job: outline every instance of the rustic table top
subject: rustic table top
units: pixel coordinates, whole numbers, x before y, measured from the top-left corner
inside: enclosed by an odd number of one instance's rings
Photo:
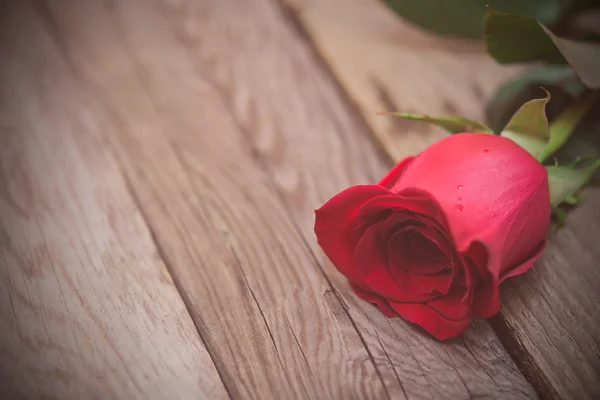
[[[10,0],[0,5],[0,398],[121,399],[525,399],[529,398],[600,399],[600,212],[600,190],[589,187],[585,204],[570,215],[568,228],[549,234],[549,247],[533,270],[503,285],[503,308],[495,318],[474,322],[462,336],[441,343],[401,318],[387,319],[377,309],[357,298],[317,245],[313,231],[314,209],[351,184],[376,182],[397,159],[418,151],[444,135],[440,130],[376,117],[377,110],[397,110],[460,114],[482,120],[485,103],[496,86],[518,70],[494,65],[479,45],[431,37],[393,16],[376,0],[218,0],[135,0],[113,1],[53,0]]]

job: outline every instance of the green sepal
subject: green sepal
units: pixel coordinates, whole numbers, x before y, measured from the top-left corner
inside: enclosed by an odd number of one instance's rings
[[[573,70],[569,65],[543,65],[541,67],[529,70],[502,84],[495,92],[486,107],[487,122],[494,131],[500,131],[521,104],[516,104],[522,99],[530,93],[530,90],[541,86],[546,88],[559,87],[572,97],[577,98],[585,91],[585,87]]]
[[[453,134],[470,132],[475,133],[487,133],[492,134],[494,133],[491,128],[482,123],[467,118],[452,116],[433,116],[413,113],[395,112],[381,112],[377,115],[387,115],[394,116],[406,119],[417,120],[431,123],[440,127]]]
[[[542,99],[535,99],[524,103],[512,117],[501,133],[502,136],[510,139],[522,147],[539,160],[546,146],[550,139],[550,131],[547,117],[545,111],[546,104],[550,101],[550,93],[544,89],[546,93],[546,97]]]
[[[566,198],[565,197],[564,203],[574,206],[580,204],[582,199],[581,198],[578,194],[574,194],[570,196]]]
[[[600,166],[600,159],[597,159],[591,164],[585,167],[579,168],[572,166],[546,166],[549,181],[551,204],[554,209],[564,203],[579,203],[581,199],[577,193],[580,190],[590,181]]]
[[[550,133],[550,138],[547,144],[543,150],[539,158],[542,163],[546,160],[566,143],[575,130],[579,123],[594,103],[595,97],[595,92],[586,92],[571,104],[560,114],[552,121],[549,127]]]
[[[563,227],[566,223],[566,216],[567,218],[566,212],[562,209],[558,207],[557,207],[552,210],[557,227],[557,231],[558,230]]]

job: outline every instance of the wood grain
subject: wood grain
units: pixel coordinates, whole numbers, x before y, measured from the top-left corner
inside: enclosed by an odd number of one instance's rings
[[[281,325],[283,312],[314,378],[301,380],[307,393],[319,390],[334,398],[366,397],[415,398],[468,398],[474,396],[524,398],[536,397],[485,322],[475,326],[465,338],[443,346],[400,320],[388,321],[374,308],[357,300],[330,265],[322,266],[333,287],[323,286],[311,293],[308,276],[318,270],[313,259],[306,261],[305,241],[323,265],[324,259],[316,247],[312,231],[313,209],[346,184],[371,181],[384,172],[385,167],[334,89],[328,76],[319,68],[311,51],[282,19],[281,10],[269,2],[250,5],[243,2],[157,3],[163,6],[155,9],[130,2],[115,8],[121,34],[147,91],[166,126],[165,132],[174,146],[195,190],[208,199],[221,196],[204,206],[208,215],[221,220],[230,245],[239,254],[240,266],[259,304],[273,295],[271,302],[300,304],[302,309],[275,310],[265,318],[285,370],[304,376],[298,365],[290,364],[295,357]],[[251,372],[248,381],[259,389],[233,379],[228,383],[245,395],[271,396],[259,383],[279,372],[275,369]],[[253,354],[245,360],[228,355],[216,334],[212,332],[215,355],[224,362],[222,374],[232,375],[232,358],[242,373],[254,365]],[[297,275],[276,277],[264,271],[281,269],[281,263],[269,259],[268,251],[276,237],[284,254],[302,254],[282,263]],[[331,336],[327,314],[315,308],[313,294],[321,292],[344,334]],[[182,288],[191,297],[186,281],[193,281],[195,287],[207,284],[182,268]],[[158,213],[153,221],[160,242],[172,241],[170,235],[160,236],[167,223]],[[193,308],[207,310],[211,304],[196,298],[190,300]],[[365,371],[357,376],[343,366],[359,363]],[[93,46],[90,38],[78,48],[98,53],[99,44]],[[93,66],[105,58],[114,63],[116,56],[95,54]],[[254,247],[262,250],[264,259],[249,257]],[[218,243],[198,244],[202,249],[219,247]],[[368,352],[355,342],[357,331]],[[81,15],[77,19],[85,22],[89,32],[90,20]],[[294,298],[283,300],[284,293],[294,293]],[[105,42],[106,36],[100,34],[93,40]],[[235,211],[241,197],[243,209]],[[231,186],[220,177],[226,173]],[[83,37],[79,31],[69,37]],[[314,336],[321,338],[315,347]],[[179,212],[186,206],[177,204]],[[342,372],[332,376],[331,370]]]
[[[323,1],[287,0],[287,4],[315,44],[323,58],[368,123],[374,136],[393,161],[418,152],[445,135],[442,130],[419,122],[410,122],[374,115],[380,110],[462,115],[483,121],[485,103],[499,83],[518,72],[519,68],[503,68],[493,63],[480,45],[435,37],[417,29],[398,18],[377,1],[348,1],[328,0]],[[600,307],[600,273],[597,267],[600,259],[597,238],[600,234],[600,190],[588,189],[586,203],[571,214],[566,230],[549,234],[549,247],[532,271],[507,283],[503,288],[503,309],[492,322],[504,342],[538,390],[547,398],[582,399],[600,398]]]
[[[227,393],[161,258],[139,211],[128,191],[112,155],[95,130],[93,116],[73,84],[69,72],[41,61],[54,58],[56,54],[32,9],[23,2],[3,3],[0,15],[0,200],[0,399],[151,399],[228,398]]]

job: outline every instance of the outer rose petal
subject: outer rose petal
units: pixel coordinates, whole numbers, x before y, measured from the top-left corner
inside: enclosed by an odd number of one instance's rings
[[[469,319],[471,314],[471,306],[462,302],[462,293],[456,292],[436,299],[428,302],[427,305],[449,320],[457,321],[458,320]]]
[[[466,318],[458,320],[452,320],[445,318],[426,304],[414,303],[399,303],[389,302],[389,304],[394,311],[403,318],[409,321],[417,324],[436,337],[439,341],[456,336],[463,332],[470,323],[470,318]]]
[[[406,168],[415,157],[410,156],[404,159],[395,165],[388,173],[385,177],[380,180],[379,185],[380,185],[390,190],[397,182]]]
[[[545,247],[545,240],[530,258],[511,268],[497,280],[492,274],[488,273],[484,279],[484,284],[475,292],[472,312],[473,316],[481,318],[487,318],[497,313],[500,308],[500,301],[499,286],[501,282],[508,278],[522,274],[532,267],[543,251]]]
[[[512,277],[522,274],[531,268],[534,264],[536,260],[540,257],[546,246],[545,239],[538,247],[537,251],[535,251],[531,257],[520,264],[510,268],[503,273],[500,277],[499,281],[502,282],[506,279]]]
[[[397,314],[383,298],[379,296],[364,290],[358,286],[354,285],[351,285],[357,295],[362,299],[370,303],[376,304],[384,315],[388,318],[392,318],[399,316]]]
[[[357,185],[349,188],[334,196],[319,209],[315,211],[315,232],[319,244],[334,266],[352,282],[358,285],[362,285],[354,260],[355,247],[365,231],[356,226],[356,216],[363,205],[374,197],[390,194],[388,190],[378,185]]]

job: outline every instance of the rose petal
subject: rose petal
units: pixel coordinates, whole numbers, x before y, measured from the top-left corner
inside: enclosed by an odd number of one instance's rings
[[[502,281],[513,276],[516,276],[525,272],[532,267],[543,251],[545,247],[545,240],[538,248],[532,257],[514,267],[510,268],[507,273],[496,279],[492,273],[487,273],[483,283],[477,289],[474,294],[472,313],[475,316],[481,318],[487,318],[497,313],[500,308],[500,294],[499,286]],[[490,270],[496,270],[492,266]]]
[[[536,251],[534,251],[532,256],[528,259],[521,263],[513,267],[507,269],[505,273],[500,276],[499,283],[503,282],[505,279],[516,276],[522,274],[531,268],[540,256],[544,250],[546,245],[545,239],[538,247]]]
[[[449,294],[445,296],[437,298],[428,302],[427,305],[449,320],[461,320],[470,318],[471,306],[462,302],[462,293],[458,291],[457,292]]]
[[[334,266],[352,282],[360,285],[361,281],[354,260],[354,250],[365,229],[356,225],[356,216],[363,205],[374,197],[391,193],[379,185],[357,185],[349,188],[334,196],[319,209],[315,211],[315,223],[314,230],[319,244]]]
[[[362,299],[370,303],[376,304],[384,315],[388,318],[392,318],[398,316],[396,312],[391,308],[384,298],[370,292],[368,292],[356,285],[351,285],[357,295]]]
[[[429,193],[419,189],[413,188],[407,188],[396,194],[392,194],[382,195],[374,197],[365,203],[360,209],[357,217],[362,223],[372,221],[380,214],[386,212],[393,212],[414,213],[421,217],[428,218],[435,223],[436,227],[443,232],[449,232],[447,229],[447,218],[437,202]],[[454,243],[450,239],[449,243]]]
[[[355,256],[355,264],[359,272],[360,280],[369,287],[371,291],[388,299],[399,301],[409,301],[416,302],[429,300],[432,296],[418,293],[407,292],[401,289],[396,282],[389,269],[387,263],[387,250],[385,244],[380,241],[379,236],[379,226],[375,225],[367,229],[356,247]]]
[[[428,293],[447,294],[449,291],[453,281],[452,271],[450,269],[446,272],[433,275],[416,275],[411,273],[412,280],[419,286],[424,293]]]
[[[388,251],[390,255],[390,261],[394,260],[394,264],[390,263],[390,266],[396,265],[403,270],[417,275],[434,274],[440,272],[449,267],[449,259],[453,254],[445,245],[443,251],[440,247],[441,241],[439,237],[434,237],[433,231],[426,226],[419,224],[410,224],[395,233],[390,239],[388,243]],[[444,251],[450,251],[450,256],[444,252]]]
[[[387,243],[398,231],[403,229],[409,224],[414,222],[414,214],[411,213],[398,211],[387,216],[387,218],[380,223],[380,236],[383,242]]]
[[[482,318],[486,318],[496,313],[500,307],[499,284],[498,280],[493,272],[497,268],[492,266],[498,262],[492,260],[485,244],[476,241],[471,243],[468,249],[463,255],[467,259],[475,266],[479,276],[479,282],[470,282],[468,287],[474,289],[472,304],[472,314],[477,317]],[[466,274],[471,277],[475,274]]]
[[[412,303],[401,303],[389,302],[389,304],[394,311],[403,318],[419,325],[434,336],[440,341],[452,337],[456,336],[463,332],[470,323],[470,319],[466,318],[459,320],[452,320],[444,317],[426,304]]]
[[[397,183],[400,178],[402,174],[411,162],[415,157],[407,157],[395,165],[388,173],[378,184],[388,189],[390,189]]]
[[[418,277],[411,274],[397,267],[391,266],[390,267],[391,274],[397,286],[405,293],[416,296],[422,296],[425,301],[433,298],[433,290],[428,290],[424,285],[420,285],[417,281]]]

